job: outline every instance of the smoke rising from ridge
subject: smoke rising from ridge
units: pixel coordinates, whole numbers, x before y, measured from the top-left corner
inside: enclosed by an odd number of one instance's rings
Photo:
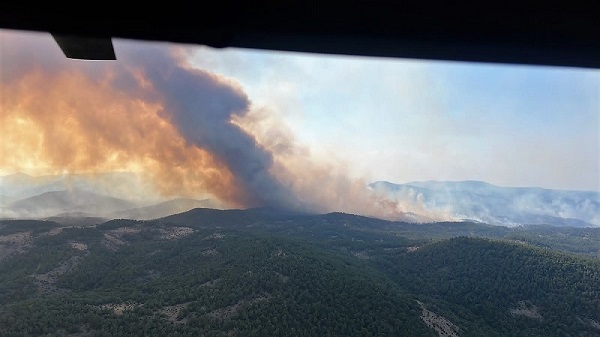
[[[341,211],[397,219],[412,219],[405,214],[413,212],[421,219],[439,220],[446,215],[431,214],[417,204],[389,200],[371,193],[365,180],[349,178],[343,164],[312,158],[309,149],[297,144],[285,124],[272,118],[267,109],[255,108],[240,86],[233,81],[213,73],[192,67],[185,61],[185,49],[173,45],[115,41],[116,62],[83,62],[65,59],[50,37],[20,33],[2,33],[2,68],[10,71],[0,73],[1,110],[0,123],[3,140],[0,145],[0,170],[40,174],[127,171],[140,173],[161,195],[194,197],[210,195],[234,207],[275,206],[307,211]]]
[[[141,50],[133,49],[131,63],[137,62],[146,78],[151,83],[154,90],[162,96],[163,111],[187,141],[208,151],[225,164],[237,179],[236,183],[247,194],[242,201],[245,205],[253,206],[268,205],[282,207],[297,207],[293,194],[268,173],[273,161],[272,154],[257,144],[253,137],[230,121],[234,116],[246,114],[250,108],[250,101],[243,91],[234,83],[209,72],[189,67],[178,53],[170,54],[157,49],[149,54],[147,47]],[[129,55],[124,60],[129,61]]]
[[[372,216],[386,219],[416,222],[454,220],[450,213],[443,210],[429,210],[420,199],[415,200],[411,199],[400,200],[367,188],[369,182],[364,178],[351,177],[347,171],[348,163],[331,158],[325,160],[314,157],[309,148],[297,143],[293,136],[293,132],[274,114],[269,112],[267,108],[257,108],[242,117],[236,116],[233,122],[256,136],[260,144],[273,153],[274,162],[271,172],[278,180],[283,182],[292,190],[299,201],[306,209],[317,212],[326,212],[337,211]]]

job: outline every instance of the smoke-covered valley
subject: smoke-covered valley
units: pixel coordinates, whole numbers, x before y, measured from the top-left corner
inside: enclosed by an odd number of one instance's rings
[[[374,193],[384,200],[399,204],[422,205],[422,212],[411,213],[412,219],[407,215],[404,220],[410,222],[432,222],[426,214],[446,214],[442,221],[474,221],[496,225],[509,226],[540,224],[577,227],[599,227],[600,195],[595,192],[554,190],[538,188],[520,188],[502,187],[478,181],[449,182],[439,181],[414,182],[401,184],[379,181],[365,186],[364,193]],[[98,217],[107,219],[120,218],[143,220],[155,219],[197,208],[231,209],[213,198],[197,199],[179,197],[159,199],[156,195],[132,194],[133,191],[143,191],[144,185],[133,173],[114,172],[94,175],[62,175],[35,177],[20,173],[0,177],[0,218],[31,219],[40,219],[52,217]]]
[[[438,181],[413,182],[401,184],[380,181],[369,184],[370,188],[394,200],[410,200],[422,203],[426,209],[432,212],[447,212],[451,218],[459,220],[477,221],[489,224],[511,226],[527,224],[547,224],[559,226],[592,227],[600,227],[600,193],[589,191],[571,191],[547,189],[532,187],[502,187],[479,181],[464,181],[458,182]]]

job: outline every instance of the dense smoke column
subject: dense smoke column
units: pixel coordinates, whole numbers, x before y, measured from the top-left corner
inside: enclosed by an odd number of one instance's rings
[[[253,137],[231,122],[233,115],[244,115],[249,111],[250,101],[243,91],[234,84],[221,77],[202,70],[186,67],[185,62],[177,58],[176,54],[170,54],[157,48],[134,48],[126,54],[128,64],[142,66],[141,70],[152,87],[153,92],[161,96],[164,114],[168,117],[187,141],[206,150],[225,164],[235,177],[239,188],[244,192],[243,199],[238,201],[247,206],[268,206],[290,208],[299,208],[298,203],[291,190],[283,186],[269,171],[273,163],[272,154],[259,145]]]

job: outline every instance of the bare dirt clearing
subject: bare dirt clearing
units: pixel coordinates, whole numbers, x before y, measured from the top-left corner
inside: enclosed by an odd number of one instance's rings
[[[194,233],[193,229],[189,227],[171,227],[173,228],[165,229],[160,229],[161,235],[162,233],[161,238],[171,240],[175,240],[183,238],[188,236]]]
[[[37,274],[31,275],[34,281],[38,288],[38,291],[42,293],[57,293],[66,292],[67,290],[58,288],[56,284],[60,276],[65,274],[74,270],[77,265],[82,261],[82,257],[78,256],[74,256],[69,259],[65,261],[58,267],[46,273],[42,274]]]
[[[0,236],[0,261],[14,254],[24,252],[31,247],[32,243],[32,239],[31,230],[26,232],[22,232],[6,235]]]
[[[182,310],[188,306],[191,302],[187,302],[187,303],[178,304],[170,306],[164,307],[159,311],[161,313],[165,315],[168,321],[172,322],[176,324],[184,324],[188,321],[187,320],[186,318],[180,319],[178,318]]]
[[[133,302],[127,302],[123,303],[117,303],[105,304],[98,307],[102,309],[112,310],[114,314],[119,316],[123,315],[124,311],[132,310],[138,307],[142,306],[142,304]]]
[[[439,337],[459,337],[460,328],[447,319],[431,311],[427,310],[423,303],[419,301],[416,302],[422,307],[422,313],[420,317],[425,323],[428,326],[433,329],[438,333]]]
[[[124,236],[128,234],[135,234],[140,233],[142,229],[138,227],[124,227],[108,231],[103,236],[102,243],[104,247],[111,251],[116,251],[122,246],[128,244],[128,243]]]
[[[539,311],[538,307],[528,302],[524,301],[519,301],[517,305],[517,307],[513,308],[510,309],[510,313],[513,315],[523,316],[541,321],[543,318]]]

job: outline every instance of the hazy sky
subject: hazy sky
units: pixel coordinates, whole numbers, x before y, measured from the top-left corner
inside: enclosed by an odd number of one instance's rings
[[[240,82],[256,106],[265,106],[283,119],[298,139],[313,151],[325,157],[338,157],[346,161],[349,172],[376,180],[386,180],[399,183],[420,180],[481,180],[505,186],[536,186],[550,188],[600,191],[600,70],[554,67],[482,64],[470,63],[314,55],[234,49],[220,50],[201,47],[194,50],[191,59],[194,65],[231,77]]]
[[[366,204],[388,207],[388,200],[364,200],[365,185],[378,179],[398,183],[426,180],[481,180],[502,186],[534,186],[559,189],[600,191],[600,74],[599,70],[335,56],[232,49],[215,50],[208,47],[114,40],[117,61],[83,61],[66,59],[49,34],[0,31],[0,175],[19,171],[35,175],[65,173],[124,171],[143,173],[159,192],[167,196],[215,196],[234,205],[249,206],[267,204],[325,210],[365,208],[362,212],[373,213]],[[389,207],[403,212],[416,205],[395,205]]]

